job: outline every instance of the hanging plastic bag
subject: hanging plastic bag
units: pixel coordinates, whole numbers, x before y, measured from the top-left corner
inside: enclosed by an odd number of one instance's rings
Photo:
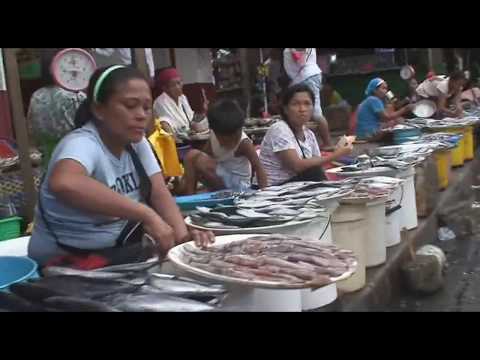
[[[160,125],[158,119],[155,126],[155,130],[149,138],[149,140],[153,147],[161,163],[163,171],[165,176],[170,177],[178,177],[183,175],[183,169],[181,165],[179,160],[175,141],[173,136],[162,129]]]

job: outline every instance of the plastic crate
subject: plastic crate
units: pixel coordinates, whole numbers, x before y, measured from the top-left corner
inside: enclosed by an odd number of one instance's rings
[[[8,240],[12,239],[17,238],[21,235],[21,226],[22,218],[18,217],[12,217],[1,220],[0,221],[0,241]]]

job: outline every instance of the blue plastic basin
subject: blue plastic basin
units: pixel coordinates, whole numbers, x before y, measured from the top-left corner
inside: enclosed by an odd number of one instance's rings
[[[0,290],[6,290],[9,286],[14,284],[20,282],[39,277],[38,270],[38,266],[36,262],[31,259],[26,257],[0,256]]]

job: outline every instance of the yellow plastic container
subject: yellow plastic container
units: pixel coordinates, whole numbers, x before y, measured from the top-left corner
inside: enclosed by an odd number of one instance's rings
[[[178,177],[183,175],[183,169],[181,165],[179,160],[176,146],[174,137],[163,130],[158,123],[154,132],[148,139],[152,145],[161,163],[164,176],[174,177]]]
[[[436,162],[438,176],[439,188],[440,190],[444,190],[448,187],[450,180],[451,169],[452,157],[452,150],[439,150],[434,153],[435,158]]]
[[[465,159],[465,136],[464,134],[465,132],[463,128],[450,128],[445,130],[445,132],[462,135],[462,139],[458,142],[458,144],[456,148],[452,150],[452,166],[455,167],[460,167],[464,165]]]
[[[474,145],[474,130],[473,126],[469,126],[465,128],[464,142],[465,141],[464,157],[465,161],[469,161],[474,159],[474,150],[475,152]]]

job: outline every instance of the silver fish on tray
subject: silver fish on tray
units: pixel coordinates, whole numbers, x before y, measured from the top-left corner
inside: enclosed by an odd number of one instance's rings
[[[155,258],[150,259],[143,262],[134,263],[108,266],[103,268],[94,270],[92,271],[101,272],[128,272],[143,271],[147,270],[152,267],[159,264],[160,262],[159,258],[155,257]]]
[[[253,208],[251,209],[263,208],[274,205],[276,205],[276,203],[271,201],[251,200],[246,200],[242,201],[237,201],[236,205],[241,208]]]
[[[270,215],[254,211],[255,210],[247,209],[238,209],[237,212],[240,215],[247,218],[260,219],[271,218],[271,216]]]
[[[164,294],[131,294],[118,296],[114,295],[103,298],[102,301],[112,307],[122,311],[133,312],[207,312],[214,311],[215,307],[198,301],[182,298]]]
[[[281,207],[279,208],[269,212],[269,215],[278,216],[297,216],[302,213],[300,210],[297,210],[286,207]]]
[[[73,269],[74,268],[51,266],[53,267],[47,267],[41,271],[44,277],[60,276],[64,275],[65,276],[78,276],[86,278],[95,279],[119,279],[125,277],[125,274],[116,272],[98,271],[89,271]]]
[[[50,297],[45,300],[44,303],[47,306],[61,311],[68,312],[121,312],[116,309],[101,302],[77,297]]]
[[[201,284],[197,282],[177,279],[164,279],[151,276],[148,282],[149,285],[165,293],[174,295],[179,296],[198,295],[209,296],[217,296],[226,294],[227,292],[226,288],[221,285],[207,285]]]

